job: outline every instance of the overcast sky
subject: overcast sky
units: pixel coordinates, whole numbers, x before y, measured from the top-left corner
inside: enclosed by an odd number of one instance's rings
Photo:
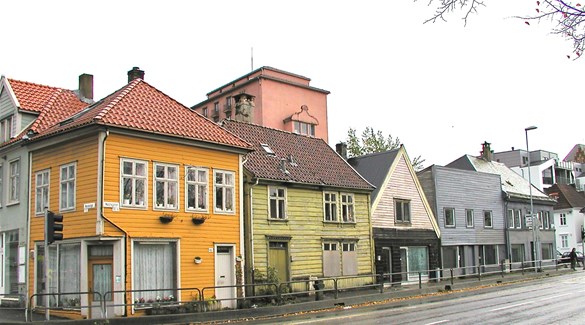
[[[483,141],[491,142],[495,152],[526,147],[524,128],[535,124],[539,129],[529,132],[530,148],[557,152],[562,159],[576,143],[585,143],[582,115],[583,60],[571,61],[565,56],[571,53],[571,44],[550,33],[550,24],[532,22],[530,26],[510,16],[530,14],[536,9],[535,1],[521,0],[508,1],[486,0],[487,5],[464,26],[459,12],[446,23],[422,24],[434,12],[425,1],[229,1],[18,1],[3,2],[0,17],[3,27],[0,55],[0,74],[17,79],[76,90],[79,73],[94,74],[94,97],[98,99],[123,86],[127,80],[126,72],[136,65],[146,71],[145,80],[188,107],[205,99],[205,93],[251,71],[251,47],[254,54],[254,68],[269,66],[311,78],[311,86],[328,90],[329,134],[330,145],[345,140],[350,126],[361,132],[367,125],[401,139],[411,157],[420,155],[426,159],[425,166],[432,164],[444,165],[464,154],[478,155]]]

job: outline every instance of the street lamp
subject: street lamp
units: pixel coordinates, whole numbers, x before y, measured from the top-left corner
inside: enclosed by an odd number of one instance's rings
[[[529,147],[528,138],[528,131],[537,129],[537,126],[530,126],[525,128],[526,142],[526,148],[528,156],[528,168],[530,201],[530,216],[532,219],[533,246],[533,253],[535,272],[538,272],[536,265],[536,261],[538,260],[537,255],[538,250],[537,249],[537,236],[536,229],[537,221],[534,216],[533,205],[532,187],[531,178],[531,164]]]

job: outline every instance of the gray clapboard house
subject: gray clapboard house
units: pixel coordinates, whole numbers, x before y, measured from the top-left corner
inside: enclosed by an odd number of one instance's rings
[[[503,164],[492,160],[493,156],[489,143],[484,142],[482,146],[481,157],[465,155],[447,165],[449,167],[498,175],[501,179],[501,189],[504,201],[502,209],[505,216],[505,232],[507,255],[511,262],[520,263],[528,261],[546,261],[543,263],[554,263],[556,249],[553,210],[556,200],[541,191],[525,179]],[[530,215],[530,200],[532,196],[533,210],[537,218],[537,228],[533,231]]]
[[[27,250],[29,211],[43,210],[49,194],[48,190],[39,192],[34,200],[29,200],[29,155],[26,142],[29,135],[43,130],[67,116],[73,114],[88,104],[80,98],[90,101],[93,93],[93,76],[84,74],[80,78],[80,92],[1,77],[0,82],[0,244],[0,299],[13,299],[19,295],[26,296],[28,248]],[[50,172],[45,170],[47,177],[41,178],[38,184],[32,184],[38,189],[44,189]],[[35,206],[29,210],[29,202]]]
[[[376,272],[385,274],[392,273],[392,283],[419,280],[419,271],[424,279],[433,275],[427,270],[433,270],[439,266],[439,241],[440,231],[405,149],[402,145],[399,149],[349,158],[348,163],[354,167],[362,176],[376,187],[372,194],[371,202],[372,208],[372,221],[376,260]],[[344,144],[338,144],[337,151],[344,157],[344,150],[339,148]]]
[[[504,201],[501,191],[501,183],[499,175],[491,174],[432,165],[418,173],[418,177],[435,215],[441,231],[441,268],[446,269],[454,268],[457,275],[466,274],[473,274],[478,272],[478,266],[492,265],[497,264],[507,256],[504,230],[505,224],[503,211]]]

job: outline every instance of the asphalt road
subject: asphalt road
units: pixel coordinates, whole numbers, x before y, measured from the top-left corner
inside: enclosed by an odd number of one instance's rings
[[[250,322],[246,324],[336,324],[409,324],[424,325],[447,324],[528,324],[532,325],[545,324],[585,324],[585,272],[576,272],[552,278],[483,290],[475,291],[464,297],[449,299],[448,294],[443,300],[424,303],[402,304],[398,307],[394,304],[385,304],[354,308],[348,306],[343,310],[329,311],[290,317],[276,318],[259,321]]]

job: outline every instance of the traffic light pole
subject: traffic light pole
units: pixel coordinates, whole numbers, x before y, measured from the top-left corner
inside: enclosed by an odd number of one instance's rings
[[[44,274],[43,279],[44,277],[44,284],[43,289],[45,309],[45,320],[48,321],[50,320],[49,305],[49,294],[48,285],[49,259],[48,236],[48,209],[45,209],[45,213],[44,242],[44,259],[43,264]]]

